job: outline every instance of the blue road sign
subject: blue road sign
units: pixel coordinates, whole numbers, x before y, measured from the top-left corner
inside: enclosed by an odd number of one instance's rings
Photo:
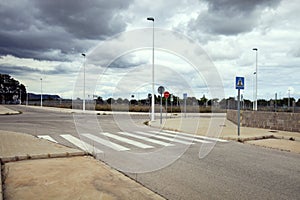
[[[187,99],[187,93],[183,93],[183,99]]]
[[[244,77],[236,77],[236,89],[242,89],[243,91],[244,87]]]

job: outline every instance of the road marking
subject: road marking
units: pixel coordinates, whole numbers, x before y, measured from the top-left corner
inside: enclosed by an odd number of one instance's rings
[[[146,149],[147,148],[154,148],[154,147],[149,145],[143,144],[143,143],[128,139],[128,138],[121,137],[110,133],[104,132],[105,133],[100,133],[108,137],[124,142],[140,148]]]
[[[182,139],[192,141],[204,143],[211,143],[211,142],[195,138],[183,136],[176,134],[178,135],[176,135],[169,133],[156,131],[152,131],[150,132],[155,133],[166,136],[179,138]]]
[[[164,136],[158,135],[156,135],[152,134],[139,131],[136,131],[136,133],[143,135],[150,136],[148,137],[153,137],[169,141],[173,141],[174,142],[188,145],[193,144],[195,143],[189,142],[188,142],[180,140],[173,138],[169,138]]]
[[[39,138],[48,140],[55,143],[59,143],[57,141],[50,136],[48,135],[38,135],[37,137]]]
[[[215,138],[208,137],[204,136],[194,135],[188,134],[181,132],[172,131],[166,130],[162,130],[165,132],[177,134],[186,136],[193,137],[201,139],[211,140],[221,142],[229,142],[226,140]]]
[[[104,152],[100,150],[85,142],[71,135],[67,134],[62,134],[64,135],[59,135],[71,143],[83,150],[88,152],[92,154],[95,153],[102,153]]]
[[[112,142],[108,140],[104,139],[101,138],[91,134],[84,134],[82,135],[96,142],[113,149],[117,151],[125,151],[130,150],[129,148],[122,146],[118,144]]]
[[[174,144],[169,143],[158,140],[152,139],[147,137],[141,136],[126,132],[118,132],[121,134],[132,137],[139,139],[144,140],[148,142],[155,143],[153,144],[158,144],[164,146],[174,146]]]

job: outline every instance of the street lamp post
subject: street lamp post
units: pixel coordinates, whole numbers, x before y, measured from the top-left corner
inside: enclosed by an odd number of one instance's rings
[[[26,106],[28,106],[28,86],[25,86],[26,90]]]
[[[84,61],[83,66],[84,70],[83,85],[83,111],[85,111],[85,57],[86,55],[84,53],[80,54],[84,57]]]
[[[290,89],[288,89],[288,110],[290,107]]]
[[[20,95],[20,104],[19,102],[20,106],[22,103],[22,99],[21,94],[22,96],[21,87],[19,91]]]
[[[257,102],[258,104],[257,100],[258,86],[258,64],[257,66],[258,60],[258,50],[257,48],[253,48],[254,51],[256,51],[256,72],[255,70],[256,74],[255,72],[256,77],[256,81],[255,94],[255,105],[254,110],[257,111],[257,105],[258,107]]]
[[[153,41],[152,56],[152,94],[151,109],[152,109],[151,116],[151,121],[154,121],[155,119],[154,114],[155,110],[154,105],[155,107],[154,89],[154,19],[153,17],[149,17],[146,19],[153,22]]]
[[[42,95],[43,97],[42,84],[42,78],[40,78],[41,84],[41,95],[40,102],[41,100],[40,104],[41,108],[43,106],[42,103],[43,99]]]
[[[256,75],[256,71],[255,73],[254,71],[252,80],[253,90],[253,110],[255,110],[255,90],[254,77]]]

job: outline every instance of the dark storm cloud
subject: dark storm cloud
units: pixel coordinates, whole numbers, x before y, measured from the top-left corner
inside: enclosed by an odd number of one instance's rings
[[[42,70],[32,68],[25,66],[18,66],[4,65],[0,65],[0,73],[2,74],[6,74],[21,75],[25,75],[29,73],[39,73],[40,75],[41,71]]]
[[[121,0],[109,1],[89,0],[85,1],[79,0],[32,0],[28,1],[10,0],[5,0],[0,2],[0,55],[5,55],[10,54],[19,57],[54,60],[67,60],[67,54],[81,52],[89,48],[93,44],[94,40],[100,40],[125,30],[126,24],[122,14],[127,8],[130,2]]]
[[[247,32],[251,31],[258,23],[259,18],[262,11],[267,8],[273,8],[277,7],[281,0],[207,0],[208,10],[199,14],[197,18],[189,23],[189,27],[191,31],[197,30],[206,32],[211,34],[230,35],[235,35],[240,33]]]
[[[18,66],[6,64],[0,64],[0,73],[3,74],[25,75],[32,74],[38,74],[51,75],[70,74],[78,72],[76,70],[69,67],[65,66],[62,64],[56,66],[52,69],[46,70],[42,70],[38,68],[34,68],[26,66]]]

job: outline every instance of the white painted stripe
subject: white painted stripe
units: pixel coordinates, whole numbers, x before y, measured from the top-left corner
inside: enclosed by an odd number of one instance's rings
[[[50,136],[48,135],[38,135],[37,137],[39,138],[48,140],[55,143],[59,143],[57,141]]]
[[[158,144],[164,146],[174,146],[174,144],[169,143],[158,140],[152,139],[147,137],[141,136],[134,134],[126,132],[118,132],[121,134],[132,137],[139,139],[144,140],[148,142],[155,143],[153,144]]]
[[[124,142],[140,148],[146,149],[147,148],[152,148],[154,147],[149,145],[143,144],[143,143],[128,139],[128,138],[121,137],[116,135],[105,132],[104,133],[100,133],[108,137]]]
[[[156,131],[151,131],[151,132],[166,136],[171,137],[173,137],[183,139],[185,140],[198,142],[205,143],[211,143],[211,142],[195,138],[182,136],[178,134],[177,135],[169,133]]]
[[[173,134],[178,134],[191,137],[195,137],[201,139],[211,140],[221,142],[229,142],[226,140],[215,138],[208,137],[204,136],[194,135],[188,134],[181,132],[171,131],[167,130],[163,130],[164,132],[175,133]]]
[[[103,153],[102,151],[83,141],[71,135],[67,134],[62,134],[64,135],[59,135],[71,143],[83,150],[88,152],[92,154],[95,153]]]
[[[139,131],[136,131],[136,133],[143,135],[150,136],[148,137],[153,137],[169,141],[173,141],[174,142],[188,145],[193,144],[195,143],[189,142],[188,142],[180,140],[174,138],[164,137],[166,136],[156,135],[152,134]]]
[[[130,150],[129,148],[122,146],[118,144],[112,142],[108,140],[104,139],[101,138],[91,134],[84,134],[82,135],[96,142],[113,149],[117,151],[125,151]]]

